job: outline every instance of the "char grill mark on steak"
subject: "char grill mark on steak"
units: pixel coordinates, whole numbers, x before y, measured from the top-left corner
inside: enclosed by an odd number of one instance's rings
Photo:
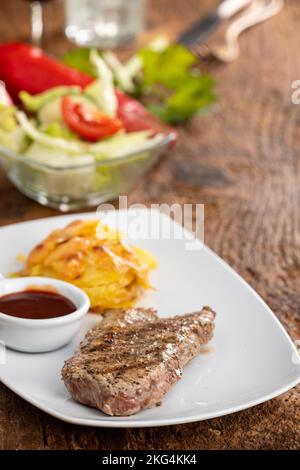
[[[180,379],[183,367],[195,356],[200,353],[200,348],[210,340],[213,334],[215,313],[208,307],[204,307],[201,312],[165,319],[158,319],[155,310],[135,309],[112,311],[106,313],[102,323],[90,331],[81,345],[79,352],[66,362],[63,368],[62,374],[65,384],[73,398],[82,403],[99,408],[107,414],[123,416],[133,414],[141,409],[153,406],[159,402],[172,385]]]
[[[122,309],[114,309],[108,310],[103,313],[103,319],[101,323],[101,330],[105,327],[123,327],[127,326],[131,324],[136,324],[142,322],[152,321],[157,319],[157,311],[152,308],[131,308],[126,310]]]

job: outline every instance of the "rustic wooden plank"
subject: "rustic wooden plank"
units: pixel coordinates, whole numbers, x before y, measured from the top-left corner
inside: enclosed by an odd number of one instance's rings
[[[20,450],[25,449],[44,449],[44,440],[42,424],[39,415],[36,411],[36,409],[14,394],[10,392],[7,388],[0,384],[0,448],[5,449],[16,449]]]
[[[213,113],[195,118],[191,123],[180,130],[179,145],[147,175],[130,195],[130,202],[157,203],[189,203],[200,202],[206,205],[205,235],[207,244],[232,265],[266,300],[294,339],[299,339],[300,313],[299,289],[300,285],[300,213],[299,209],[300,195],[300,120],[299,107],[291,105],[291,81],[300,78],[300,64],[297,60],[300,15],[298,0],[287,0],[285,9],[279,16],[245,34],[241,41],[242,55],[236,62],[225,66],[212,61],[202,64],[202,69],[211,71],[217,79],[218,102]],[[273,400],[249,410],[205,422],[162,428],[123,430],[85,428],[65,424],[37,410],[2,386],[0,390],[0,448],[75,449],[298,449],[300,444],[300,387],[296,388]],[[218,1],[212,0],[191,0],[183,2],[179,0],[151,0],[148,24],[149,30],[166,31],[173,36],[195,18],[197,11],[204,13]],[[39,206],[17,192],[0,172],[0,224],[54,215],[56,211]],[[16,0],[1,5],[0,26],[0,41],[26,36],[25,5]],[[57,35],[45,44],[53,53],[70,47]],[[11,28],[11,18],[15,20],[16,28]]]

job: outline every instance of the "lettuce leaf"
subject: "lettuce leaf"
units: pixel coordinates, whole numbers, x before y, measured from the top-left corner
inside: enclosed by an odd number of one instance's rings
[[[103,58],[112,71],[118,86],[124,91],[130,93],[134,92],[135,86],[131,75],[127,68],[122,64],[114,53],[110,52],[103,53]]]
[[[0,144],[4,147],[17,153],[22,152],[26,147],[28,143],[26,136],[23,130],[18,124],[16,117],[16,108],[11,105],[0,104]]]
[[[77,86],[62,86],[58,87],[55,87],[42,93],[35,95],[31,95],[25,91],[20,91],[19,96],[26,110],[32,112],[36,112],[44,106],[48,101],[56,99],[61,97],[65,95],[73,95],[80,94],[82,90]]]
[[[17,127],[17,122],[15,116],[15,114],[16,110],[14,106],[2,104],[0,102],[0,129],[4,131],[9,132],[13,130]]]
[[[110,116],[115,117],[117,113],[117,100],[114,87],[114,83],[113,74],[104,61],[97,52],[96,50],[92,50],[90,57],[91,61],[97,69],[98,79],[93,82],[85,88],[84,93],[92,98],[99,107],[99,108],[105,112]]]
[[[93,164],[95,160],[93,156],[89,154],[84,154],[75,157],[63,151],[59,151],[55,149],[49,147],[36,142],[33,142],[28,148],[24,154],[26,156],[40,163],[46,164],[50,166],[63,168],[66,167],[73,167],[91,164]]]
[[[78,136],[61,123],[59,122],[52,122],[44,128],[42,129],[44,133],[52,137],[57,137],[69,140],[78,140]]]
[[[147,150],[158,143],[162,140],[162,135],[156,135],[155,137],[151,137],[152,131],[139,131],[126,134],[119,134],[98,143],[89,145],[89,152],[94,155],[97,160],[118,158],[125,157],[127,154],[132,153],[142,152]]]
[[[37,129],[37,128],[27,117],[25,113],[19,111],[15,114],[20,125],[26,134],[34,141],[38,143],[46,146],[56,150],[60,150],[65,152],[69,154],[78,155],[86,153],[88,145],[84,142],[69,140],[59,137],[53,137]]]
[[[27,148],[29,141],[25,133],[21,127],[17,126],[15,129],[9,132],[4,131],[0,127],[0,145],[16,153],[21,153]]]

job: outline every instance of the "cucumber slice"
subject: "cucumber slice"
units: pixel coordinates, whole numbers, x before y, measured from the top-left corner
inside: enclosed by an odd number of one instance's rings
[[[64,121],[61,110],[61,105],[62,97],[59,97],[47,102],[39,111],[37,115],[39,121],[41,125],[48,125],[54,122],[62,122]],[[87,104],[91,108],[97,110],[99,109],[95,104],[92,99],[86,96],[82,95],[72,95],[72,101],[78,103]]]

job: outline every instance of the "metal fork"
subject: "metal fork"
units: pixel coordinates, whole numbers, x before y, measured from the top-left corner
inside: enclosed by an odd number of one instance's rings
[[[236,17],[229,25],[226,30],[222,40],[213,41],[209,43],[198,45],[196,43],[193,47],[193,51],[202,58],[212,56],[223,62],[229,62],[234,60],[238,57],[240,49],[239,46],[239,37],[245,30],[274,16],[280,12],[284,5],[284,0],[253,0],[248,8]]]

